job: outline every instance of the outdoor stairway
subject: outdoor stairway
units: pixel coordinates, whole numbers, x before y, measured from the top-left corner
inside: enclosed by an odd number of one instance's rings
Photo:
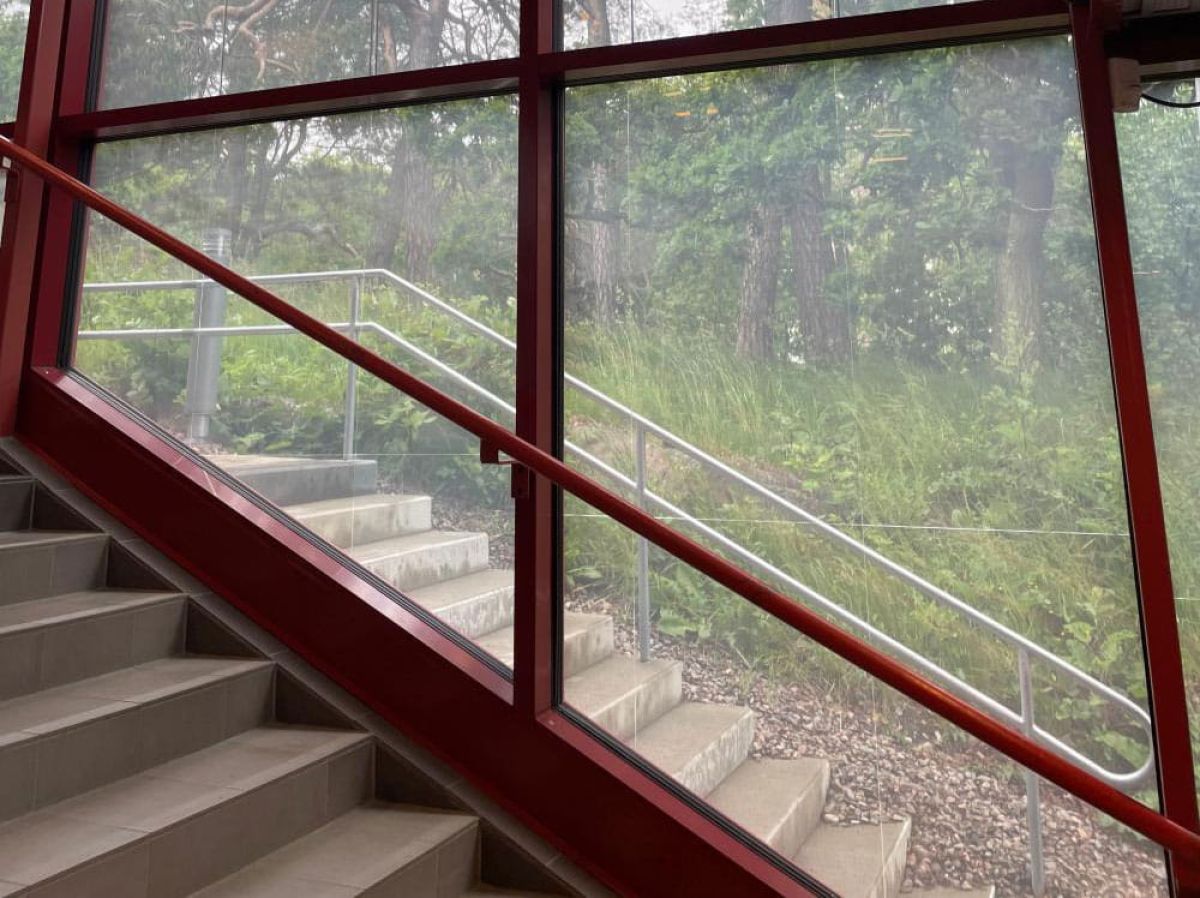
[[[0,896],[83,898],[157,898],[258,896],[438,898],[535,894],[481,883],[481,822],[471,814],[383,800],[406,791],[389,750],[366,732],[329,725],[330,713],[316,697],[296,698],[300,686],[251,649],[109,535],[93,528],[60,497],[0,459]],[[387,526],[408,521],[405,510],[388,502]]]
[[[749,708],[684,701],[681,663],[663,658],[642,662],[615,652],[613,620],[605,616],[566,613],[564,623],[564,695],[571,706],[826,885],[843,898],[893,898],[901,893],[911,824],[907,821],[876,826],[834,826],[821,821],[830,777],[829,763],[823,759],[759,760],[748,758],[754,738],[754,715]],[[513,658],[513,573],[489,568],[487,534],[434,530],[429,496],[381,494],[375,487],[375,463],[225,456],[214,460],[372,572],[508,666]],[[928,898],[992,898],[993,888],[972,891],[936,890],[905,893]]]

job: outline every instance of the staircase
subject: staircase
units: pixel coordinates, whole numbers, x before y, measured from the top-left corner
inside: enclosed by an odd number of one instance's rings
[[[341,718],[297,696],[297,682],[231,632],[109,534],[97,530],[66,501],[5,459],[0,461],[0,896],[84,898],[231,898],[237,896],[447,898],[536,894],[481,881],[481,820],[470,813],[393,801],[395,796],[422,790],[400,782],[402,766],[379,740],[349,726],[330,725]],[[399,517],[382,516],[380,523],[407,529],[399,503],[387,503]],[[522,860],[491,862],[492,870],[519,870]]]
[[[830,776],[830,764],[822,759],[750,759],[755,729],[754,713],[746,707],[684,701],[681,663],[672,659],[641,661],[614,651],[614,622],[607,616],[567,612],[563,624],[564,697],[572,707],[844,898],[891,898],[901,893],[911,822],[836,827],[821,820]],[[432,501],[426,496],[384,494],[377,491],[375,461],[330,461],[239,456],[214,457],[220,466],[282,508],[291,516],[507,665],[513,661],[513,572],[489,567],[488,534],[439,530],[432,527]],[[993,898],[993,888],[972,891],[938,890],[910,893],[925,898]]]

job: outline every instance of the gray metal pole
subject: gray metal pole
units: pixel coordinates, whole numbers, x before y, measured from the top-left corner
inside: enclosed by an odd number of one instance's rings
[[[636,627],[640,661],[649,661],[651,656],[650,631],[650,606],[648,556],[649,549],[647,540],[639,535],[638,540],[638,577],[636,615]],[[635,457],[637,492],[639,504],[642,508],[646,508],[646,431],[640,424],[635,424]]]
[[[1029,832],[1031,889],[1035,898],[1041,898],[1045,891],[1045,876],[1040,805],[1040,778],[1030,770],[1025,770],[1024,774],[1027,796],[1027,824]],[[1032,738],[1034,733],[1034,698],[1030,659],[1025,649],[1019,649],[1018,657],[1022,726],[1025,736]]]
[[[195,335],[192,340],[187,376],[186,407],[189,415],[187,436],[189,440],[203,440],[210,436],[211,418],[217,407],[223,337],[208,335]],[[198,328],[221,327],[225,322],[227,306],[227,290],[216,282],[206,282],[197,287],[193,325]],[[214,228],[205,231],[202,238],[202,248],[205,253],[223,265],[230,265],[231,231],[223,228]]]
[[[348,461],[354,457],[356,414],[357,367],[354,362],[347,362],[347,383],[345,397],[344,432],[343,439],[343,458]],[[361,280],[356,277],[351,282],[348,334],[352,340],[358,341],[358,325],[361,313]]]

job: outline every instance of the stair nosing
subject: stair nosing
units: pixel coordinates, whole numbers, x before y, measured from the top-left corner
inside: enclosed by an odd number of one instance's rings
[[[8,636],[88,620],[94,620],[171,602],[187,599],[187,593],[161,590],[146,590],[111,588],[99,588],[79,590],[9,604],[1,607],[13,608],[45,603],[57,598],[88,593],[102,593],[107,591],[135,593],[145,593],[144,600],[95,609],[87,609],[9,625],[0,624],[0,637]]]

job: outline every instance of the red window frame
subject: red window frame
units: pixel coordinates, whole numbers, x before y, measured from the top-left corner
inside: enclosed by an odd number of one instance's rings
[[[1125,478],[1160,789],[1165,817],[1197,833],[1200,824],[1167,541],[1110,97],[1106,41],[1120,4],[1105,0],[1068,4],[1061,0],[993,0],[573,51],[558,51],[559,11],[555,0],[526,0],[521,4],[519,50],[515,58],[94,112],[87,108],[97,2],[33,0],[16,122],[0,125],[0,131],[67,171],[77,171],[95,141],[507,92],[518,95],[517,435],[549,452],[558,448],[561,368],[556,266],[559,219],[561,98],[567,85],[763,63],[905,49],[962,41],[1067,32],[1073,36]],[[0,435],[16,432],[23,383],[27,389],[31,372],[53,371],[63,358],[62,329],[73,248],[69,239],[75,203],[26,178],[5,211],[6,239],[0,261]],[[556,722],[554,670],[559,539],[558,500],[549,484],[536,478],[528,495],[516,501],[517,640],[513,683],[493,683],[494,674],[466,659],[460,667],[508,701],[523,719]],[[1169,858],[1173,893],[1180,898],[1200,897],[1200,865],[1193,859]],[[602,751],[572,735],[578,749],[598,761]],[[720,849],[729,857],[746,859],[728,839]],[[775,889],[787,884],[760,871]]]

